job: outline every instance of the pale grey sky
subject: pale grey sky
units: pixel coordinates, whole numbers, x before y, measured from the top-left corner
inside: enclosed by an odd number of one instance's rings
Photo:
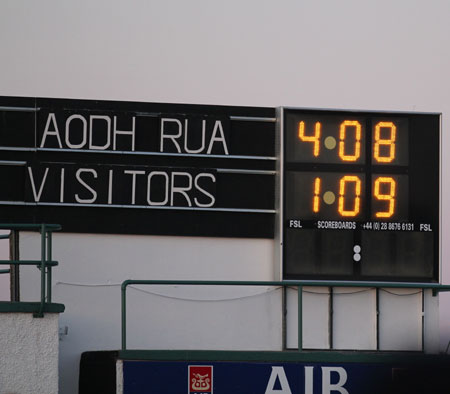
[[[417,0],[343,0],[339,1],[309,0],[235,0],[223,1],[205,0],[65,1],[43,0],[36,2],[21,0],[3,0],[0,5],[0,95],[62,97],[74,98],[262,106],[278,106],[285,105],[303,107],[422,111],[443,112],[443,282],[450,285],[450,225],[447,219],[450,214],[450,139],[447,131],[450,124],[450,2],[446,0],[421,1]],[[450,296],[442,295],[442,323],[443,341],[450,339]]]

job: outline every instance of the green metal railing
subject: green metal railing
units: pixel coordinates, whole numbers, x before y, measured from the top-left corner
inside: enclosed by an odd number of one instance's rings
[[[40,269],[41,273],[41,286],[40,307],[38,312],[33,315],[36,317],[43,317],[43,314],[45,303],[51,303],[52,293],[52,267],[57,266],[59,262],[52,260],[52,233],[61,229],[61,226],[56,224],[0,224],[0,230],[21,231],[39,231],[41,234],[41,258],[38,260],[0,260],[0,265],[20,266],[21,265],[33,265]],[[7,239],[10,237],[11,233],[9,234],[0,235],[0,239]],[[10,273],[11,269],[1,270],[0,273]]]
[[[0,234],[0,240],[8,239],[10,238],[10,234]],[[11,269],[0,269],[0,274],[9,274],[11,271]]]
[[[165,285],[188,286],[259,286],[280,287],[285,289],[295,287],[298,291],[298,351],[303,351],[303,327],[302,304],[303,287],[354,287],[373,288],[377,289],[384,288],[423,289],[431,289],[434,297],[440,292],[450,292],[450,285],[416,283],[390,282],[368,282],[346,281],[210,281],[188,280],[125,280],[121,286],[121,322],[122,350],[126,350],[126,290],[129,285]]]

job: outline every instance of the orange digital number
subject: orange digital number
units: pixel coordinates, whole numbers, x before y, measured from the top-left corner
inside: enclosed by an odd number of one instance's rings
[[[318,156],[320,152],[320,144],[321,130],[322,126],[320,122],[316,122],[315,125],[314,130],[314,134],[312,135],[305,135],[305,124],[304,120],[299,122],[298,131],[298,138],[303,141],[306,142],[312,142],[313,144],[313,153],[314,157]]]
[[[396,182],[392,177],[379,177],[375,180],[374,189],[374,196],[379,200],[383,200],[389,202],[387,211],[376,212],[375,216],[382,218],[388,218],[392,216],[395,212]],[[382,184],[388,184],[389,189],[389,193],[382,193],[380,190]]]
[[[314,213],[318,213],[320,209],[320,195],[319,197],[321,186],[321,178],[316,177],[314,181],[314,188],[313,207],[313,211]]]
[[[396,125],[392,122],[378,122],[375,127],[375,136],[374,153],[374,157],[377,162],[388,163],[392,162],[395,158],[396,148],[395,149],[396,135]],[[382,128],[386,128],[390,130],[389,134],[389,138],[381,138],[380,134]],[[380,146],[389,146],[388,155],[380,153]]]
[[[360,202],[361,186],[361,182],[360,178],[356,176],[346,175],[340,179],[339,194],[339,204],[338,211],[341,216],[348,217],[353,217],[357,215],[360,211]],[[355,190],[355,196],[354,200],[353,209],[349,210],[345,210],[346,186],[349,183],[353,183]]]
[[[339,146],[339,157],[344,161],[357,161],[360,156],[361,148],[361,124],[357,121],[346,120],[340,124],[340,128],[339,139],[340,137]],[[346,154],[345,149],[346,131],[348,127],[355,127],[355,141],[354,150],[353,154]]]

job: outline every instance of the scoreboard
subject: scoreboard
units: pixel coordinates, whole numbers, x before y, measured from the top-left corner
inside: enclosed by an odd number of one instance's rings
[[[284,279],[335,279],[417,281],[426,282],[439,281],[440,149],[440,114],[366,112],[292,109],[286,108],[280,111],[282,143],[281,159],[282,163],[282,245]]]
[[[420,113],[326,110],[129,102],[0,96],[0,215],[2,223],[58,223],[68,232],[276,239],[280,252],[275,262],[283,279],[436,282],[440,281],[440,211],[441,115],[437,113]]]

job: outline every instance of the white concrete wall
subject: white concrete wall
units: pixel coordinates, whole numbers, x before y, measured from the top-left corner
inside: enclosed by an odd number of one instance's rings
[[[331,300],[328,288],[318,288],[304,287],[303,292],[303,349],[370,350],[399,351],[423,351],[427,353],[439,353],[439,296],[433,297],[431,290],[425,291],[422,305],[422,289],[379,289],[377,322],[377,308],[376,293],[375,289],[353,288],[334,288]],[[297,335],[298,331],[297,290],[289,289],[287,293],[287,348],[292,349],[298,346]]]
[[[77,393],[79,360],[82,351],[119,349],[121,345],[120,284],[127,279],[274,280],[273,259],[274,241],[247,239],[78,234],[54,233],[53,256],[61,264],[53,270],[53,301],[65,304],[66,310],[61,316],[60,325],[68,327],[68,336],[62,336],[60,344],[60,382],[62,393]],[[282,293],[280,289],[268,288],[199,288],[174,286],[164,287],[133,286],[127,290],[127,348],[167,349],[282,350]],[[308,349],[329,349],[331,336],[334,349],[374,350],[377,346],[376,294],[374,290],[351,288],[333,289],[332,337],[329,332],[329,313],[330,301],[329,288],[305,288],[303,296],[303,348]],[[384,350],[422,350],[422,295],[415,290],[390,289],[379,293],[379,349]],[[428,292],[425,298],[426,307],[424,340],[426,352],[436,352],[438,333],[438,300]],[[287,293],[287,348],[297,347],[297,291],[290,288]],[[37,300],[39,296],[40,271],[33,267],[24,267],[21,271],[22,300]],[[40,254],[40,236],[35,233],[20,233],[20,254],[22,259],[35,258]]]
[[[33,313],[0,313],[0,394],[58,394],[58,314],[48,313],[42,318],[33,318]]]
[[[60,376],[62,393],[77,393],[79,358],[83,351],[119,349],[121,344],[120,285],[125,279],[206,279],[235,280],[271,280],[273,276],[273,241],[217,238],[73,234],[55,234],[53,242],[53,257],[61,264],[53,270],[53,301],[65,304],[66,310],[61,316],[60,325],[68,327],[68,335],[62,337],[60,344]],[[280,350],[282,346],[281,325],[281,291],[273,288],[209,288],[201,289],[166,287],[142,287],[128,289],[128,348],[191,349],[217,349]],[[22,300],[36,300],[39,296],[39,270],[33,267],[25,267],[21,271]],[[40,254],[40,236],[35,233],[20,233],[20,254],[22,259],[35,258]]]

